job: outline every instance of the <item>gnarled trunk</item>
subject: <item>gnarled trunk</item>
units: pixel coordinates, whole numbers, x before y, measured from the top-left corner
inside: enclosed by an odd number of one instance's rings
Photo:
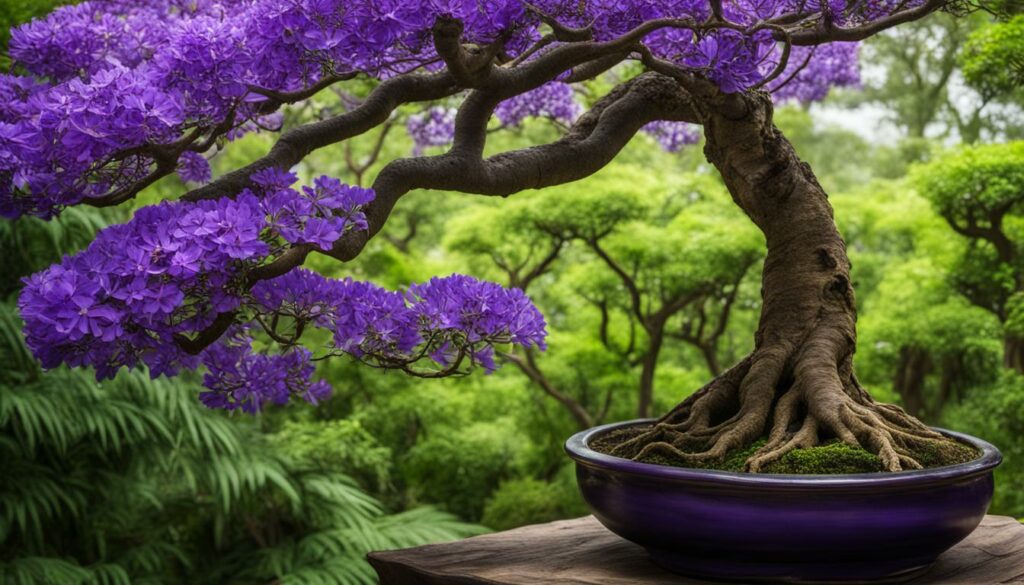
[[[835,225],[827,196],[809,169],[772,122],[772,104],[767,94],[751,93],[721,97],[728,107],[710,108],[704,120],[707,159],[720,171],[734,200],[765,234],[768,250],[762,278],[763,305],[753,353],[671,411],[646,432],[620,444],[613,453],[630,458],[669,457],[685,462],[715,460],[766,435],[768,443],[746,462],[750,471],[757,471],[795,448],[815,446],[832,437],[876,453],[889,471],[922,467],[912,456],[913,450],[948,441],[897,407],[875,403],[857,381],[853,369],[856,311],[845,245]]]

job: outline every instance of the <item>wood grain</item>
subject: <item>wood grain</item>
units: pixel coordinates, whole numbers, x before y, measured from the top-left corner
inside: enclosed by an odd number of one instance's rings
[[[658,568],[650,562],[642,548],[612,534],[592,517],[529,526],[449,543],[370,553],[369,561],[379,574],[381,585],[704,585],[710,582],[684,578]],[[975,532],[941,557],[925,574],[906,582],[910,585],[975,585],[1024,584],[1024,525],[1009,517],[987,516]]]

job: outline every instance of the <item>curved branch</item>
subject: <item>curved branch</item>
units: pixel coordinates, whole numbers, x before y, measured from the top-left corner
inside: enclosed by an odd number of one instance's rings
[[[796,29],[791,32],[792,45],[797,46],[807,46],[839,41],[860,41],[880,32],[901,24],[920,19],[943,8],[948,2],[944,0],[928,0],[919,6],[909,9],[897,11],[885,17],[856,26],[847,28],[837,27],[829,21],[822,19],[814,28]]]
[[[343,74],[337,74],[327,75],[314,84],[306,88],[290,92],[283,92],[251,85],[247,86],[249,91],[268,98],[267,109],[274,109],[283,104],[289,104],[298,102],[309,98],[330,86],[338,82],[352,79],[357,76],[357,72],[350,72]]]
[[[597,240],[592,239],[587,241],[587,243],[604,263],[617,275],[627,291],[630,299],[630,305],[633,313],[644,328],[649,330],[649,320],[643,309],[642,296],[635,279],[616,261],[601,247]]]
[[[564,406],[577,423],[580,428],[585,429],[594,425],[594,418],[583,405],[570,396],[558,390],[542,372],[538,366],[531,350],[525,350],[525,358],[509,353],[503,353],[501,357],[517,366],[524,374],[547,394]]]
[[[372,185],[377,197],[366,209],[369,231],[351,232],[338,241],[329,255],[344,261],[354,258],[370,238],[381,229],[399,199],[413,189],[431,189],[483,195],[506,196],[528,189],[536,189],[576,181],[595,173],[611,161],[643,125],[656,120],[700,122],[686,93],[673,79],[654,73],[646,73],[618,86],[576,122],[566,135],[552,143],[499,154],[484,160],[465,149],[454,148],[447,153],[432,157],[397,159],[384,167]],[[480,129],[466,126],[461,132],[476,132]]]
[[[364,133],[386,121],[394,110],[403,104],[440,99],[454,95],[459,89],[451,75],[445,72],[431,75],[406,75],[393,78],[383,82],[375,88],[360,106],[350,111],[331,118],[297,127],[284,133],[266,155],[253,163],[224,175],[202,187],[192,190],[181,198],[190,201],[215,198],[236,193],[248,186],[250,176],[257,171],[270,167],[290,168],[315,150]]]

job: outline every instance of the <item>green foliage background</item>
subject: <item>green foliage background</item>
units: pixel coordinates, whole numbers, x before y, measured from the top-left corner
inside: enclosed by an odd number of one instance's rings
[[[640,135],[615,162],[589,180],[502,200],[432,192],[411,193],[361,256],[349,265],[315,256],[311,266],[329,275],[367,278],[395,288],[439,274],[462,272],[526,288],[549,320],[550,348],[545,354],[509,356],[495,374],[425,382],[336,360],[320,366],[336,395],[318,407],[295,405],[247,418],[208,411],[198,403],[195,377],[150,380],[145,372],[128,372],[100,385],[85,371],[40,371],[23,344],[14,304],[21,278],[86,245],[96,231],[132,212],[71,209],[51,223],[25,219],[0,225],[0,583],[368,583],[375,579],[363,555],[370,550],[407,546],[587,514],[560,444],[582,424],[634,418],[646,360],[650,365],[655,414],[669,408],[750,350],[757,321],[763,238],[735,206],[697,146],[671,156]],[[815,117],[813,108],[779,107],[776,120],[830,193],[839,226],[848,242],[860,309],[858,372],[877,399],[901,403],[929,423],[975,434],[996,443],[1005,455],[992,512],[1024,517],[1024,376],[1003,366],[1004,340],[1024,334],[1024,266],[1015,260],[1024,235],[1024,146],[1019,142],[1021,94],[1015,71],[1022,17],[996,24],[981,16],[953,23],[946,15],[867,44],[865,55],[887,72],[886,82],[829,99],[827,107],[854,107],[867,101],[883,106],[902,133],[898,142],[876,143]],[[366,178],[388,160],[411,153],[409,138],[399,128],[384,136],[380,159],[370,157],[380,136],[370,132],[345,147],[353,160],[367,162]],[[1002,209],[1000,226],[1016,255],[1006,262],[988,240],[958,233],[950,223],[991,213]],[[492,136],[488,148],[495,152],[553,139],[558,130],[540,121]],[[251,134],[212,159],[216,172],[230,170],[266,151],[273,137]],[[303,161],[299,174],[361,178],[330,148]],[[970,107],[956,105],[949,86],[929,74],[907,87],[915,67],[932,72],[947,67],[964,81]],[[0,3],[0,23],[15,23],[48,11],[53,1]],[[173,196],[186,186],[169,178],[142,195],[136,206]],[[288,113],[292,123],[340,106],[336,97]],[[689,299],[656,328],[650,317],[673,299]],[[615,263],[639,290],[635,307]]]

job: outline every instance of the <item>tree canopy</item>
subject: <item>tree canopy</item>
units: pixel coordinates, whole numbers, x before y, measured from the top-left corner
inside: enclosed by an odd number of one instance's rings
[[[207,405],[252,410],[296,396],[316,402],[328,389],[312,379],[312,361],[343,353],[371,365],[428,377],[462,374],[477,363],[491,369],[495,344],[544,347],[545,320],[521,292],[455,274],[398,292],[351,280],[331,280],[298,267],[314,252],[351,260],[381,228],[399,199],[415,187],[497,195],[573,181],[599,170],[642,127],[670,150],[695,141],[701,100],[722,101],[750,89],[767,88],[779,99],[820,100],[831,86],[857,84],[856,41],[942,8],[938,1],[830,3],[574,2],[516,0],[423,2],[253,0],[240,3],[100,0],[64,7],[11,31],[10,52],[17,74],[0,77],[0,213],[52,217],[73,205],[121,205],[172,172],[196,188],[141,210],[127,223],[104,230],[87,249],[28,279],[20,302],[28,343],[45,365],[93,366],[100,378],[141,362],[156,376],[206,365]],[[299,189],[290,169],[313,151],[385,126],[399,105],[435,103],[406,121],[419,155],[433,146],[452,144],[440,155],[395,159],[380,167],[369,189],[320,176]],[[566,128],[561,139],[483,158],[488,132],[542,116]],[[266,156],[212,180],[208,159],[247,132],[279,130],[288,127]],[[289,127],[284,107],[347,86],[370,88],[341,98],[336,111],[319,120]],[[607,73],[615,86],[583,112],[576,89]],[[322,329],[330,339],[305,350],[298,341],[310,329]],[[362,163],[349,165],[360,178],[377,161],[385,132],[381,132],[376,152]],[[627,60],[640,67],[611,68]]]

